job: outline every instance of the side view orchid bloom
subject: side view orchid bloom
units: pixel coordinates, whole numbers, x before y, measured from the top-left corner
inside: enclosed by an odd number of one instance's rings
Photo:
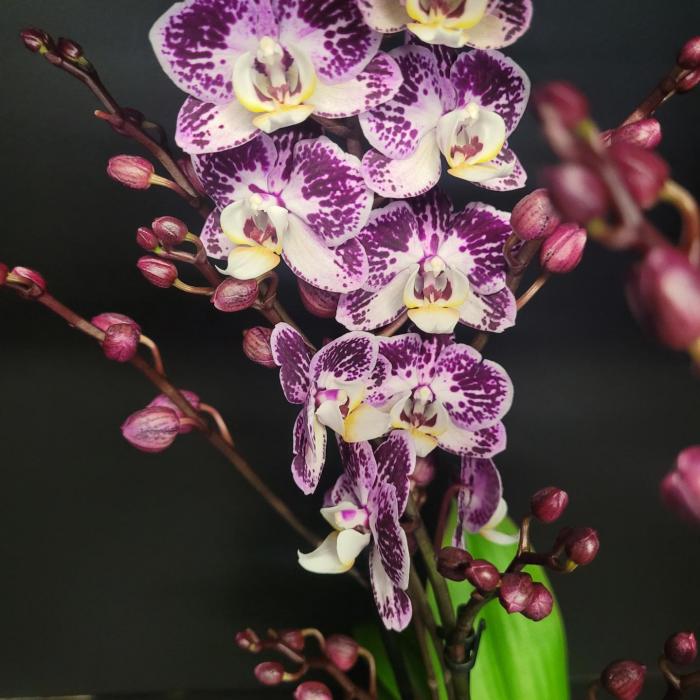
[[[189,94],[178,116],[176,142],[187,152],[193,154],[217,152],[244,144],[261,131],[268,133],[302,122],[312,114],[334,119],[356,115],[393,96],[401,83],[400,72],[392,59],[378,50],[382,35],[368,28],[354,3],[341,0],[293,0],[284,3],[268,0],[186,0],[174,4],[154,25],[150,33],[151,42],[163,68],[176,85]],[[342,40],[329,41],[328,36],[342,36]]]
[[[407,592],[409,577],[410,557],[406,535],[399,521],[405,510],[409,493],[409,476],[414,469],[416,456],[411,440],[404,431],[395,431],[373,452],[369,442],[348,444],[339,439],[341,459],[345,469],[326,498],[326,505],[320,512],[335,530],[316,550],[307,554],[299,553],[299,564],[310,572],[330,574],[342,573],[352,568],[358,555],[365,547],[370,546],[369,562],[371,583],[375,601],[382,620],[388,629],[401,631],[410,623],[412,610]]]

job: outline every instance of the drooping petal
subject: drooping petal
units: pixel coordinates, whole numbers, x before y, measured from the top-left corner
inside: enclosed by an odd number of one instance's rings
[[[362,160],[362,171],[367,185],[379,195],[390,198],[414,197],[425,193],[437,184],[441,173],[441,163],[434,130],[430,130],[420,139],[417,149],[409,156],[400,160],[391,159],[372,149],[366,152]]]
[[[242,53],[255,47],[258,37],[276,34],[276,25],[268,1],[189,0],[188,2],[176,2],[158,19],[150,30],[149,37],[157,57],[163,69],[178,87],[193,96],[206,101],[222,104],[230,101],[233,96],[231,79],[236,58]]]
[[[377,447],[375,454],[379,479],[394,486],[398,512],[401,516],[405,509],[409,492],[409,476],[415,468],[416,455],[414,445],[406,431],[396,430],[390,434],[388,438]]]
[[[280,256],[264,246],[254,245],[238,245],[233,247],[228,256],[228,266],[220,271],[241,280],[255,279],[275,268],[280,263]]]
[[[376,362],[379,342],[377,338],[371,334],[358,331],[347,333],[324,346],[313,358],[310,365],[309,372],[314,381],[323,375],[329,374],[338,382],[348,384],[369,378]]]
[[[406,535],[399,522],[399,513],[396,493],[393,484],[385,482],[381,482],[373,489],[369,506],[370,514],[370,529],[385,572],[394,585],[405,591],[408,586],[410,559]]]
[[[358,554],[369,542],[369,534],[362,534],[354,530],[348,530],[341,532],[332,532],[317,549],[309,553],[298,552],[298,563],[306,570],[313,573],[330,574],[337,574],[344,573],[351,569]]]
[[[286,398],[290,403],[301,404],[306,400],[309,388],[309,368],[311,352],[300,333],[287,323],[278,323],[272,331],[270,342],[274,362],[280,367],[280,381]]]
[[[360,162],[355,156],[348,154],[325,136],[317,139],[300,141],[296,144],[293,158],[294,162],[289,183],[280,194],[286,208],[306,222],[316,234],[328,245],[338,245],[355,237],[367,220],[372,209],[373,195],[365,184],[360,171]]]
[[[530,81],[522,68],[511,59],[497,51],[474,50],[460,55],[455,62],[451,71],[451,78],[457,94],[459,106],[463,107],[472,102],[487,110],[497,113],[504,120],[506,127],[506,135],[510,135],[518,124],[526,108],[530,92]]]
[[[375,107],[394,97],[402,82],[401,72],[395,61],[387,54],[380,51],[360,73],[347,81],[332,84],[319,82],[310,100],[314,107],[314,113],[322,117],[334,119],[355,116]]]
[[[357,505],[363,506],[367,505],[370,492],[374,485],[377,478],[377,464],[371,446],[368,442],[358,442],[351,444],[346,442],[339,438],[338,443],[341,461],[347,482],[351,487]]]
[[[435,369],[435,376],[431,384],[431,388],[448,413],[452,421],[460,427],[473,431],[492,425],[503,417],[512,404],[513,392],[512,382],[502,367],[494,362],[483,359],[477,350],[466,344],[454,344],[444,349],[438,358]]]
[[[328,247],[322,239],[312,231],[310,227],[295,215],[289,215],[289,227],[283,242],[283,256],[288,266],[301,278],[313,286],[327,291],[345,293],[360,288],[366,279],[368,272],[367,258],[364,249],[355,238],[333,248]]]
[[[507,171],[505,175],[491,179],[484,180],[479,182],[472,181],[476,185],[488,190],[497,191],[510,191],[524,187],[527,181],[527,174],[518,158],[511,148],[505,145],[497,157],[490,162],[496,169]],[[454,174],[449,170],[450,174]]]
[[[259,133],[257,128],[252,122],[253,115],[235,100],[222,105],[217,105],[188,97],[178,114],[175,141],[188,154],[199,154],[223,151],[245,144]]]
[[[406,24],[410,19],[403,6],[400,0],[356,0],[365,21],[368,26],[377,31],[383,33],[394,33],[403,30]]]
[[[372,548],[369,555],[370,569],[370,577],[374,599],[381,618],[386,628],[399,632],[406,628],[410,622],[412,614],[412,608],[410,599],[406,593],[392,583],[383,568],[380,556],[376,548]]]
[[[367,403],[363,403],[351,412],[350,412],[344,423],[343,439],[351,443],[376,439],[386,434],[390,428],[390,419],[389,415],[382,411]]]
[[[341,562],[352,565],[359,554],[369,543],[371,538],[370,533],[362,533],[353,529],[350,529],[339,532],[337,542],[337,548],[338,556]]]
[[[489,332],[501,332],[514,325],[517,313],[516,299],[513,293],[507,286],[494,294],[484,295],[476,293],[470,294],[460,308],[460,322],[473,328]]]
[[[304,426],[303,437],[300,433],[295,439],[295,454],[292,465],[292,473],[295,482],[302,492],[308,495],[314,492],[318,485],[325,462],[327,435],[326,428],[315,419],[315,410],[313,397],[308,398],[302,410]],[[295,423],[295,436],[297,427]]]
[[[200,233],[200,238],[208,256],[219,259],[223,259],[227,257],[233,245],[230,240],[224,233],[221,227],[218,210],[213,210],[207,218]]]
[[[467,43],[471,46],[482,49],[496,49],[511,45],[526,32],[530,25],[533,11],[533,5],[532,0],[490,0],[485,16],[479,24],[469,30]]]
[[[448,230],[453,210],[452,202],[446,194],[436,187],[422,196],[412,199],[409,203],[414,213],[418,226],[419,235],[422,241],[426,253],[437,254],[440,249],[440,243]]]
[[[477,532],[487,525],[498,508],[502,495],[502,484],[499,472],[492,460],[467,457],[462,457],[461,464],[460,482],[463,487],[458,493],[457,502],[457,522],[453,538],[453,546],[464,548],[464,531],[472,533]]]
[[[486,457],[492,457],[506,449],[506,434],[504,425],[500,421],[491,426],[474,432],[462,429],[453,424],[443,433],[438,438],[439,446],[443,449],[454,454],[463,456]]]

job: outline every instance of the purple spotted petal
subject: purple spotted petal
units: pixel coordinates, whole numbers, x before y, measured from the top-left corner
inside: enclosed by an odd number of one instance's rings
[[[487,294],[499,291],[505,286],[507,267],[503,251],[506,241],[512,232],[509,214],[482,203],[473,203],[466,206],[464,210],[453,216],[445,229],[445,235],[439,249],[439,254],[449,266],[460,271],[468,277],[471,286],[480,293]]]
[[[377,358],[376,364],[371,374],[370,380],[367,386],[365,395],[364,402],[372,406],[377,407],[384,405],[393,393],[390,394],[391,388],[386,384],[391,374],[391,366],[389,362],[383,355],[379,354]]]
[[[393,431],[385,441],[378,446],[375,453],[379,479],[382,481],[393,485],[399,517],[404,512],[409,494],[409,476],[415,468],[416,455],[413,441],[405,431]]]
[[[307,118],[304,122],[295,126],[277,130],[268,136],[274,143],[277,153],[277,158],[274,166],[268,174],[268,192],[278,194],[287,186],[292,175],[294,149],[297,143],[302,140],[316,138],[322,135],[322,130],[319,124]]]
[[[349,444],[338,438],[338,443],[341,461],[345,471],[339,482],[340,486],[336,493],[343,491],[348,487],[352,490],[353,497],[352,502],[359,506],[367,505],[370,493],[377,478],[377,464],[371,446],[368,442],[360,442]]]
[[[407,589],[409,576],[410,558],[405,532],[399,522],[399,514],[396,491],[392,483],[379,482],[372,491],[369,505],[370,515],[369,525],[375,542],[375,547],[379,554],[383,569],[392,583],[403,590]]]
[[[327,435],[326,430],[315,418],[315,409],[313,397],[310,397],[306,402],[294,426],[294,458],[292,464],[292,472],[295,483],[307,495],[313,493],[318,485],[325,461]]]
[[[402,382],[396,386],[401,390],[418,385],[420,376],[417,366],[423,347],[422,338],[416,333],[408,333],[388,338],[380,338],[379,353],[390,362],[391,370],[391,377]]]
[[[445,111],[442,97],[444,92],[446,101],[454,100],[452,85],[440,78],[436,59],[427,48],[411,45],[406,45],[393,50],[391,54],[400,67],[403,82],[393,98],[361,115],[360,122],[363,132],[370,144],[382,154],[393,159],[403,159],[415,152],[421,138],[437,125],[438,121]]]
[[[231,78],[235,61],[240,54],[255,48],[260,36],[276,36],[276,26],[268,0],[190,0],[176,3],[156,21],[149,34],[156,55],[163,69],[178,87],[193,96],[206,101],[225,105],[233,96]]]
[[[494,294],[484,295],[477,293],[471,293],[460,308],[460,322],[475,329],[490,332],[501,332],[514,325],[517,313],[516,300],[513,293],[507,286]]]
[[[253,114],[247,110],[236,100],[220,106],[188,97],[178,114],[175,141],[186,152],[192,154],[210,153],[227,150],[244,144],[253,139],[259,130],[252,124]]]
[[[381,559],[375,547],[371,548],[369,557],[370,571],[370,576],[373,594],[379,614],[386,628],[399,632],[406,628],[409,624],[412,616],[412,608],[409,596],[402,590],[393,584],[384,570]]]
[[[334,84],[319,82],[310,100],[314,106],[314,113],[320,116],[330,118],[340,118],[358,115],[394,97],[402,82],[401,72],[396,62],[388,54],[380,52],[370,62],[361,73],[347,81]]]
[[[462,456],[484,457],[485,458],[492,457],[506,449],[506,435],[505,428],[502,422],[498,422],[491,426],[474,432],[462,429],[454,425],[439,436],[438,443],[441,448],[449,452]]]
[[[274,361],[280,368],[280,380],[285,396],[289,402],[299,404],[305,402],[309,389],[309,368],[311,353],[300,333],[291,326],[285,323],[278,323],[273,330],[270,340],[271,348]]]
[[[200,238],[208,256],[218,259],[225,259],[232,248],[233,244],[224,233],[220,225],[219,214],[218,210],[214,210],[209,215],[206,220],[200,233]]]
[[[460,54],[462,50],[439,44],[427,44],[421,41],[416,35],[409,31],[405,33],[406,44],[411,45],[417,45],[428,49],[432,53],[436,60],[439,74],[442,78],[449,81],[451,69],[456,59]],[[456,103],[454,102],[447,107],[446,111],[450,111],[455,108]]]
[[[486,21],[480,23],[470,30],[468,44],[477,48],[484,49],[502,48],[512,44],[526,32],[530,25],[533,11],[532,0],[490,0],[486,12],[487,16]]]
[[[436,188],[422,196],[411,200],[410,204],[418,224],[419,235],[422,241],[426,253],[436,254],[440,248],[440,243],[449,228],[453,210],[452,203],[447,195]]]
[[[356,331],[347,333],[324,346],[312,359],[309,372],[315,382],[324,374],[329,373],[338,381],[345,382],[353,382],[366,379],[370,376],[376,362],[379,342],[376,337],[368,333]]]
[[[271,0],[279,23],[281,43],[303,51],[310,57],[321,81],[332,84],[348,80],[360,73],[376,53],[381,41],[381,35],[373,31],[363,22],[361,13],[355,4],[346,0]]]
[[[267,184],[267,172],[276,164],[277,152],[271,137],[261,133],[257,137],[242,146],[217,153],[204,154],[192,158],[195,171],[208,195],[212,198],[216,205],[221,209],[235,201],[249,197],[253,192],[265,191]]]
[[[503,417],[512,404],[513,388],[509,377],[501,366],[489,360],[483,360],[479,352],[470,346],[463,344],[454,344],[444,349],[440,354],[435,367],[435,376],[431,384],[431,388],[448,413],[452,421],[458,426],[472,431],[492,425]]]
[[[325,136],[317,139],[300,141],[295,145],[293,158],[294,162],[289,183],[280,196],[285,207],[305,221],[327,245],[337,245],[355,237],[369,217],[374,196],[366,186],[360,172],[360,162],[356,157],[346,153]]]
[[[482,182],[474,182],[475,185],[491,191],[508,191],[523,188],[527,181],[527,174],[515,153],[506,144],[502,149],[499,155],[491,161],[497,168],[506,165],[512,167],[512,171],[506,176]]]
[[[368,273],[368,266],[366,254],[360,243],[354,238],[334,248],[329,247],[314,231],[297,216],[290,214],[288,226],[283,242],[283,256],[287,264],[296,275],[313,286],[326,291],[344,293],[360,288],[365,281]]]
[[[406,24],[410,19],[403,6],[399,0],[356,0],[358,6],[367,25],[379,32],[384,33],[394,33],[403,30]]]
[[[530,81],[522,68],[511,59],[497,51],[474,50],[460,55],[452,67],[451,78],[457,94],[460,107],[473,102],[486,109],[497,113],[502,117],[506,125],[507,135],[511,134],[522,117],[528,102],[530,90]]]
[[[458,507],[456,528],[453,537],[453,546],[464,548],[464,531],[475,533],[482,529],[489,521],[496,511],[502,496],[502,486],[500,474],[492,460],[466,457],[461,459],[461,468],[460,481],[464,488],[459,491],[457,501]]]

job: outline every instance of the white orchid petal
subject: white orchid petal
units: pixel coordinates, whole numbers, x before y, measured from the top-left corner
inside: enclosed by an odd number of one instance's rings
[[[339,533],[334,532],[329,535],[317,549],[309,553],[298,552],[298,562],[304,569],[313,573],[330,574],[337,574],[347,572],[352,566],[353,562],[347,563],[342,562],[339,557],[337,544]]]
[[[357,442],[371,440],[380,437],[389,431],[390,425],[390,419],[388,414],[368,404],[362,404],[349,413],[344,423],[343,439],[347,442]]]

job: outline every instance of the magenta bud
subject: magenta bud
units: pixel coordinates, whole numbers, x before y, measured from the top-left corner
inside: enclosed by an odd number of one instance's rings
[[[436,468],[434,453],[432,453],[425,457],[417,457],[414,471],[411,473],[410,478],[414,485],[418,487],[426,487],[432,482],[435,476]]]
[[[697,657],[698,647],[697,640],[693,632],[679,632],[667,639],[664,646],[664,654],[668,660],[675,664],[683,666],[693,664]]]
[[[612,663],[604,669],[601,675],[600,680],[602,687],[609,693],[619,700],[634,700],[641,694],[644,685],[646,670],[645,666],[636,662],[628,660],[620,660]]]
[[[607,212],[609,205],[609,195],[607,189],[601,179],[591,170],[585,166],[573,163],[568,163],[548,168],[545,172],[545,179],[553,202],[559,212],[565,220],[585,224],[595,218],[602,216]]]
[[[116,181],[130,188],[142,190],[148,189],[151,185],[151,179],[155,172],[154,167],[148,160],[139,156],[123,155],[118,155],[109,159],[107,167],[107,172],[110,177]]]
[[[499,572],[494,565],[485,560],[478,560],[474,559],[466,568],[466,579],[477,589],[481,592],[488,592],[494,590],[498,585],[501,579]]]
[[[347,671],[353,668],[358,658],[359,646],[355,640],[345,635],[339,634],[334,634],[327,638],[324,650],[325,655],[334,665],[342,671]]]
[[[240,649],[254,653],[258,653],[262,648],[259,637],[257,635],[252,629],[249,628],[237,633],[235,639],[236,644]]]
[[[541,188],[535,190],[521,199],[513,209],[510,222],[514,232],[521,240],[530,240],[544,238],[550,235],[560,223],[560,219],[552,204],[546,189]]]
[[[43,30],[36,28],[25,28],[20,32],[20,36],[26,48],[31,51],[44,53],[55,48],[53,40],[48,33]]]
[[[90,323],[105,333],[109,327],[116,324],[130,324],[136,328],[140,332],[140,327],[138,323],[126,315],[114,312],[105,312],[92,318]]]
[[[152,230],[148,227],[143,226],[138,228],[136,236],[136,241],[139,246],[145,250],[152,251],[156,249],[159,245],[159,241]]]
[[[106,357],[111,360],[118,362],[128,362],[136,355],[139,345],[140,333],[137,327],[129,323],[111,324],[105,332],[105,336],[102,342],[102,348]]]
[[[192,186],[199,195],[206,196],[208,195],[202,184],[193,166],[192,160],[189,156],[185,156],[176,161],[186,176]]]
[[[142,451],[153,453],[160,452],[168,448],[174,441],[178,434],[179,426],[179,417],[173,410],[163,407],[148,407],[130,415],[121,428],[123,437],[133,446]]]
[[[467,577],[466,570],[473,558],[466,550],[455,547],[443,547],[438,554],[437,565],[438,570],[443,577],[455,581],[464,581]]]
[[[8,266],[3,263],[0,263],[0,286],[1,286],[6,283],[5,282],[9,273],[9,269]]]
[[[574,223],[566,223],[558,226],[552,235],[545,239],[540,250],[540,264],[547,271],[551,273],[562,274],[570,272],[577,267],[582,258],[587,239],[587,234],[585,229]]]
[[[32,269],[20,266],[16,266],[9,273],[19,278],[24,282],[28,283],[32,285],[32,295],[37,296],[45,292],[47,287],[46,281],[40,273]]]
[[[537,88],[533,94],[533,101],[537,110],[541,113],[545,110],[554,112],[562,123],[568,128],[573,128],[589,116],[589,105],[586,96],[572,84],[564,81],[552,81]]]
[[[624,143],[614,143],[609,147],[609,152],[629,192],[640,205],[645,208],[651,207],[657,200],[661,189],[669,177],[669,168],[667,164],[660,156],[653,152],[640,147]]]
[[[243,350],[246,356],[253,361],[265,367],[270,368],[276,367],[270,344],[272,329],[260,325],[243,331]]]
[[[160,394],[147,405],[150,407],[165,407],[175,412],[179,419],[186,417],[180,409],[166,394]],[[194,410],[198,411],[201,403],[199,396],[195,393],[191,391],[180,389],[179,391],[191,406]],[[181,423],[179,427],[179,434],[185,434],[191,432],[194,427],[188,423]]]
[[[569,498],[566,492],[556,487],[546,487],[536,492],[531,499],[531,511],[534,517],[544,523],[549,524],[555,521],[562,515],[568,504]]]
[[[533,582],[530,574],[521,573],[507,573],[502,577],[499,592],[499,601],[506,611],[510,614],[524,611],[527,607],[533,592]]]
[[[600,133],[604,143],[608,146],[619,143],[637,146],[646,149],[653,149],[660,143],[662,135],[661,125],[655,118],[645,118],[629,124]]]
[[[685,448],[677,457],[675,469],[664,477],[661,483],[661,497],[665,505],[683,519],[691,523],[700,524],[700,445]]]
[[[149,283],[161,288],[168,288],[172,286],[178,277],[177,267],[171,262],[150,256],[142,256],[137,262],[137,267]]]
[[[291,630],[281,630],[279,636],[281,642],[288,647],[295,651],[299,652],[303,650],[305,646],[305,639],[300,629],[293,629]]]
[[[677,82],[676,88],[679,93],[687,93],[694,89],[700,82],[700,69],[696,69],[686,75]]]
[[[218,285],[211,298],[211,302],[219,311],[226,312],[237,312],[248,308],[254,304],[258,296],[258,285],[257,281],[253,279],[247,280],[240,280],[233,278],[228,278]]]
[[[700,67],[700,36],[697,36],[690,39],[684,44],[679,53],[677,59],[677,64],[682,68],[692,70]]]
[[[522,612],[524,616],[533,621],[540,621],[545,618],[551,613],[553,606],[553,598],[549,590],[541,583],[536,582],[532,584],[532,592],[526,607]]]
[[[259,664],[255,667],[254,672],[256,679],[262,684],[268,686],[272,686],[280,684],[283,681],[285,673],[284,667],[279,662],[267,661]]]
[[[323,683],[315,681],[306,681],[296,687],[294,694],[294,700],[333,700],[333,696],[329,688]]]
[[[569,559],[576,564],[581,566],[589,564],[594,560],[597,555],[600,545],[598,534],[593,528],[575,528],[570,533],[567,538],[565,545],[566,552]]]
[[[298,286],[301,300],[305,308],[312,314],[321,318],[334,318],[336,313],[340,294],[337,293],[325,291],[312,286],[297,277]]]
[[[188,228],[186,224],[178,218],[171,216],[163,216],[155,219],[152,223],[152,230],[159,241],[168,246],[174,246],[182,242],[185,238],[188,232]]]
[[[58,52],[65,58],[71,61],[77,61],[85,57],[82,47],[78,43],[71,39],[59,37],[57,44]]]

